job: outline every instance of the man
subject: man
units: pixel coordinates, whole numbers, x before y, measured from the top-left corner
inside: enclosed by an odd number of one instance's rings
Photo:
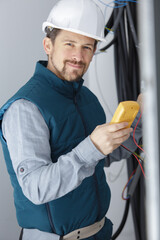
[[[20,239],[27,240],[54,240],[63,239],[110,240],[112,233],[112,223],[105,216],[109,207],[110,199],[110,190],[105,178],[104,165],[109,165],[110,161],[118,160],[129,157],[129,153],[119,146],[123,143],[133,151],[136,149],[131,136],[132,128],[126,128],[129,123],[123,123],[110,125],[106,123],[105,114],[97,98],[84,86],[82,77],[88,68],[96,49],[97,41],[103,41],[104,18],[98,6],[91,0],[61,0],[54,6],[47,20],[43,25],[43,30],[48,34],[43,41],[44,49],[48,57],[48,61],[41,61],[37,63],[34,75],[0,110],[1,128],[1,140],[8,170],[14,190],[14,197],[18,223],[22,228]],[[141,132],[139,127],[136,136],[137,142],[141,137]]]

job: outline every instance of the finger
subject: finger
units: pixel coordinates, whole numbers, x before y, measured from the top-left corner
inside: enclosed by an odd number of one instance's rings
[[[114,145],[118,145],[117,144],[119,145],[126,141],[130,136],[130,134],[128,134],[124,136],[119,138],[114,139],[113,143],[114,141]]]
[[[127,127],[128,126],[128,122],[123,122],[121,123],[111,124],[107,126],[108,133],[109,132],[112,133],[110,132],[115,132]]]
[[[125,129],[124,129],[117,131],[114,133],[113,132],[113,137],[112,135],[113,139],[115,139],[120,138],[124,136],[129,134],[129,136],[132,131],[133,133],[133,129],[131,128],[127,128]]]

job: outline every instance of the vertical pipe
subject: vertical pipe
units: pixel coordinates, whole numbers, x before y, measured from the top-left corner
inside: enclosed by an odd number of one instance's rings
[[[139,18],[139,25],[140,47],[140,57],[141,79],[141,88],[144,93],[144,105],[143,124],[144,146],[147,153],[146,157],[146,161],[145,168],[147,177],[146,178],[146,220],[147,240],[160,240],[159,231],[159,180],[159,146],[158,115],[158,110],[159,104],[157,100],[157,80],[159,76],[157,76],[156,61],[155,29],[154,12],[154,1],[150,0],[141,0],[139,4],[138,14]]]

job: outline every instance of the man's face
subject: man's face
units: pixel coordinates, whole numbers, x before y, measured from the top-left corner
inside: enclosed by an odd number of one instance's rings
[[[72,81],[78,81],[84,74],[87,70],[92,59],[95,50],[94,43],[95,45],[95,40],[91,38],[81,35],[67,31],[61,30],[59,34],[57,36],[54,43],[51,47],[51,50],[49,55],[48,64],[47,68],[53,72],[60,78],[63,80]]]

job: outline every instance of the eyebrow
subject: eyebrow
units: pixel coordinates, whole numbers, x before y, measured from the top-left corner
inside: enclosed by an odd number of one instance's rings
[[[66,42],[77,43],[76,41],[67,39],[64,39],[63,42]],[[88,46],[90,46],[94,47],[94,44],[88,43],[86,43],[82,45]]]

